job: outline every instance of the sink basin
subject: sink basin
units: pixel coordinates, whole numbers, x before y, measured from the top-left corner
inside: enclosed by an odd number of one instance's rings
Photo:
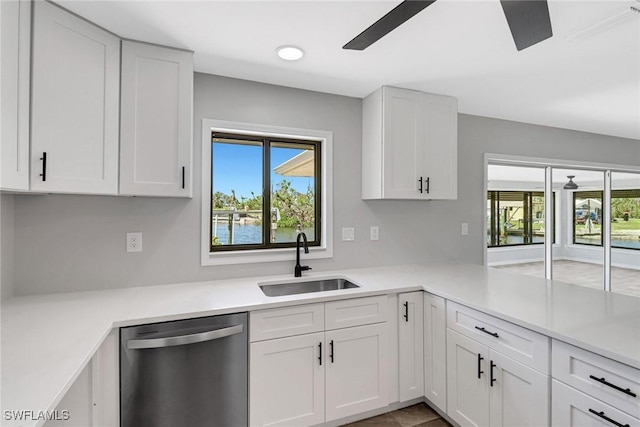
[[[259,286],[265,295],[270,297],[283,296],[306,293],[327,291],[356,288],[360,287],[344,278],[334,278],[330,279],[321,279],[283,283],[269,284],[263,284]]]

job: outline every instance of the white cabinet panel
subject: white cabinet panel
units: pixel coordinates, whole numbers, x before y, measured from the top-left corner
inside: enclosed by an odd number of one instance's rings
[[[541,334],[459,304],[447,301],[447,326],[502,353],[543,373],[549,373],[549,351],[550,347],[549,338]]]
[[[462,426],[496,426],[541,427],[549,425],[549,377],[449,328],[447,332],[447,372],[448,378],[447,393],[448,415]]]
[[[497,352],[490,350],[489,374],[490,392],[490,426],[508,427],[515,426],[544,426],[549,425],[549,377]]]
[[[193,52],[125,40],[122,45],[121,124],[120,193],[126,195],[168,196],[191,197],[192,189],[192,115],[193,93]]]
[[[387,321],[387,313],[388,303],[385,295],[370,297],[358,298],[329,302],[325,304],[325,329],[329,330]]]
[[[424,293],[424,335],[425,339],[424,354],[424,380],[425,394],[426,398],[442,410],[446,412],[446,389],[447,385],[446,358],[446,322],[445,299],[428,293]]]
[[[118,159],[120,40],[112,34],[48,2],[39,1],[34,3],[31,130],[31,189],[36,191],[77,193],[116,194],[118,189]]]
[[[330,421],[388,405],[387,350],[387,330],[385,324],[375,324],[326,332],[326,348],[327,352],[326,375],[326,421]]]
[[[418,179],[422,172],[424,159],[424,128],[422,120],[422,94],[418,92],[393,88],[384,88],[382,96],[383,104],[383,153],[384,163],[382,168],[383,172],[383,181],[382,186],[385,198],[410,199],[418,197]]]
[[[292,426],[299,427],[317,424],[324,421],[324,390],[326,357],[323,356],[322,344],[324,339],[324,332],[250,343],[250,426]]]
[[[457,199],[457,99],[450,97],[423,93],[418,91],[389,87],[382,87],[363,100],[362,188],[362,199]]]
[[[250,340],[251,342],[290,336],[324,331],[324,316],[325,306],[323,302],[318,304],[308,304],[297,306],[263,310],[254,311],[250,313]]]
[[[429,179],[427,197],[431,199],[457,199],[457,102],[456,98],[435,95],[425,94],[424,99],[425,137],[428,142],[424,147],[424,161],[427,166],[423,174]]]
[[[488,351],[487,347],[452,330],[447,330],[447,412],[451,418],[462,426],[489,426],[489,382],[487,381],[489,369]]]
[[[640,419],[640,370],[634,368],[606,358],[557,340],[553,340],[552,347],[552,365],[553,377],[563,382],[599,399]]]
[[[640,427],[640,420],[568,386],[554,379],[552,382],[552,402],[551,415],[552,419],[551,423],[553,427],[610,427],[617,426]]]
[[[398,311],[399,315],[398,324],[399,348],[399,398],[401,402],[424,396],[424,340],[423,307],[423,291],[400,294],[398,301]]]
[[[0,190],[10,190],[25,191],[29,189],[29,121],[30,61],[31,1],[25,0],[0,2],[0,29],[1,53],[0,64],[1,68],[0,97],[1,102],[0,127]]]

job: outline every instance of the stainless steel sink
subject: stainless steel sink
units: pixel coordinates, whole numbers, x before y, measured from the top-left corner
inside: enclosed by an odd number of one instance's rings
[[[291,295],[305,293],[328,291],[355,288],[359,288],[359,286],[343,278],[335,278],[331,279],[325,279],[293,282],[285,283],[265,284],[259,285],[265,295],[271,297]]]

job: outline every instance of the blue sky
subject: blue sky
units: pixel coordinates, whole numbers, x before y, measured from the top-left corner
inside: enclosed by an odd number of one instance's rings
[[[217,143],[213,145],[213,161],[212,165],[213,185],[212,192],[218,191],[230,195],[233,188],[238,199],[242,196],[250,198],[252,190],[256,196],[261,194],[262,180],[262,147],[258,146],[236,144]],[[308,186],[313,184],[313,179],[306,177],[283,177],[273,172],[273,168],[303,151],[299,150],[279,148],[272,148],[271,153],[271,162],[272,166],[271,176],[272,186],[283,179],[287,179],[298,192],[306,192]]]

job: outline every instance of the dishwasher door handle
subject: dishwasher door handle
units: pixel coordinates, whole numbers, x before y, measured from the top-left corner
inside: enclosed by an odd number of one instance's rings
[[[195,334],[191,334],[151,339],[145,339],[127,340],[127,349],[147,349],[160,348],[184,345],[209,341],[242,333],[245,325],[242,324],[229,327]]]

